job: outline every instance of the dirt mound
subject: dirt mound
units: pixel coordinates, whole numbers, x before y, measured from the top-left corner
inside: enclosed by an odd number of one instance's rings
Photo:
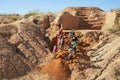
[[[69,30],[73,29],[80,30],[101,30],[101,29],[103,26],[105,19],[105,12],[102,10],[98,8],[94,7],[69,7],[65,9],[63,11],[57,15],[57,17],[56,17],[51,25],[51,26],[48,30],[48,32],[50,40],[52,40],[53,36],[54,38],[57,32],[57,27],[59,23],[63,29],[64,30]]]
[[[67,64],[65,64],[64,60],[59,58],[60,59],[55,59],[51,61],[51,62],[41,69],[41,72],[44,73],[48,73],[53,76],[54,76],[55,80],[66,80],[70,77],[71,73],[71,72]]]
[[[72,15],[68,12],[62,12],[60,15],[55,18],[54,23],[56,24],[60,23],[62,25],[63,29],[74,29],[72,28],[77,29],[79,25],[79,19],[76,17]]]
[[[45,29],[45,30],[50,27],[51,24],[54,20],[56,16],[54,15],[56,14],[50,13],[52,14],[49,13],[47,14],[43,14],[33,15],[28,18],[29,20],[33,21],[38,24],[41,25],[39,26]]]

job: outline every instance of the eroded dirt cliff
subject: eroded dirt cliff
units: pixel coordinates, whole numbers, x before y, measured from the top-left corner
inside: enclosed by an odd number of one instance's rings
[[[44,61],[46,56],[47,56],[49,51],[46,41],[44,41],[44,34],[41,33],[43,32],[37,25],[32,22],[27,21],[25,20],[26,21],[14,22],[16,23],[1,25],[0,28],[0,53],[1,57],[0,59],[1,65],[0,70],[0,79],[7,78],[13,78],[25,75],[28,72],[33,69],[39,64],[39,66],[43,65],[43,61]]]

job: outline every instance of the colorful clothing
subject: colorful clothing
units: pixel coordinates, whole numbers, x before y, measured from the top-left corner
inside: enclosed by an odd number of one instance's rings
[[[57,48],[56,44],[53,48],[53,53],[56,53],[57,52]]]
[[[72,41],[72,43],[71,43],[74,50],[76,50],[77,42],[76,41]]]
[[[74,35],[74,32],[69,32],[69,36],[71,39]]]

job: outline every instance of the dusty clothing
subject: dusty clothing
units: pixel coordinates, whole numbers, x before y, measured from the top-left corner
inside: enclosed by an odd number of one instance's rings
[[[73,53],[73,49],[71,48],[69,48],[68,51],[69,54],[72,54]]]
[[[74,55],[75,51],[71,48],[69,48],[68,51],[68,58],[69,60],[71,56]]]

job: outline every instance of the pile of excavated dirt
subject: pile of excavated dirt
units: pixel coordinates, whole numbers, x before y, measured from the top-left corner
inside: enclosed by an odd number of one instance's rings
[[[48,64],[41,69],[42,74],[43,73],[47,73],[55,78],[55,80],[66,80],[70,77],[71,73],[71,71],[68,66],[67,63],[66,65],[64,59],[58,58],[60,59],[55,59],[53,60]]]

